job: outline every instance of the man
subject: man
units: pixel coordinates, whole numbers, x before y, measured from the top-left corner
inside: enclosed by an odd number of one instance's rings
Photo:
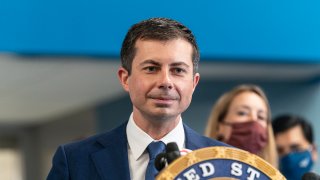
[[[311,125],[305,120],[301,117],[293,115],[282,115],[275,118],[272,123],[273,128],[277,147],[280,158],[280,170],[287,179],[292,180],[298,179],[300,180],[305,173],[311,171],[312,167],[314,163],[317,159],[317,152],[316,147],[314,143],[313,133]]]
[[[123,180],[130,179],[140,180],[145,179],[154,179],[154,167],[151,157],[151,146],[171,142],[177,142],[179,149],[185,148],[193,150],[210,146],[225,146],[221,143],[199,135],[182,122],[181,113],[185,111],[191,102],[192,95],[200,79],[198,71],[199,53],[195,38],[190,30],[179,22],[164,18],[152,18],[133,25],[129,30],[123,42],[121,52],[121,66],[118,71],[119,80],[125,91],[129,93],[133,106],[133,111],[127,122],[110,132],[95,136],[82,141],[60,146],[53,159],[53,166],[48,176],[49,180],[57,179],[61,180],[66,179],[91,179],[119,179]]]

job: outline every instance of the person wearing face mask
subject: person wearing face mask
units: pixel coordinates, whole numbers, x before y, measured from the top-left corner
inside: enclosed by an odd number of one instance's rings
[[[271,114],[269,104],[266,95],[260,87],[255,85],[245,85],[240,85],[227,92],[221,96],[213,107],[206,127],[205,134],[207,136],[219,140],[236,147],[250,152],[259,156],[276,168],[278,167],[278,159],[274,137],[271,122]]]
[[[292,180],[300,180],[303,175],[304,174],[311,171],[313,166],[317,159],[317,152],[316,147],[314,143],[314,139],[312,127],[306,120],[299,116],[295,115],[288,114],[284,114],[278,116],[273,119],[272,124],[274,130],[276,143],[278,152],[280,157],[279,162],[279,169],[287,179]]]

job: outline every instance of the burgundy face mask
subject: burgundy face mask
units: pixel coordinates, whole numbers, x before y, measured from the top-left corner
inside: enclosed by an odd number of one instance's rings
[[[232,126],[232,130],[230,138],[226,142],[226,143],[236,147],[250,152],[254,154],[256,154],[262,150],[266,145],[268,141],[268,138],[267,129],[260,125],[258,122],[254,121],[250,121],[248,122],[241,123],[237,123],[229,124]]]

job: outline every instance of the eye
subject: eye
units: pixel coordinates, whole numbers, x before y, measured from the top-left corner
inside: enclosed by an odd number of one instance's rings
[[[185,72],[186,72],[186,70],[182,68],[176,67],[177,68],[173,68],[173,70],[172,70],[174,74],[181,74]]]
[[[258,120],[260,120],[265,121],[266,119],[266,117],[264,116],[260,116],[262,115],[258,116]]]
[[[301,145],[295,144],[291,145],[290,144],[290,148],[291,152],[299,152],[304,150],[299,146]]]
[[[279,155],[284,155],[284,149],[281,147],[277,147],[277,152],[278,150]]]
[[[248,115],[247,114],[247,112],[243,111],[239,111],[238,110],[237,115],[242,116]]]
[[[146,67],[145,67],[142,69],[149,73],[156,72],[159,68],[155,66],[148,66]]]

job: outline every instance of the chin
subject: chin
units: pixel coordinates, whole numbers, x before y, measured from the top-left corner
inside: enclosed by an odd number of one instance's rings
[[[177,115],[172,113],[166,112],[155,112],[157,113],[153,113],[153,115],[152,115],[155,119],[163,121],[164,120],[169,120],[177,116]]]

